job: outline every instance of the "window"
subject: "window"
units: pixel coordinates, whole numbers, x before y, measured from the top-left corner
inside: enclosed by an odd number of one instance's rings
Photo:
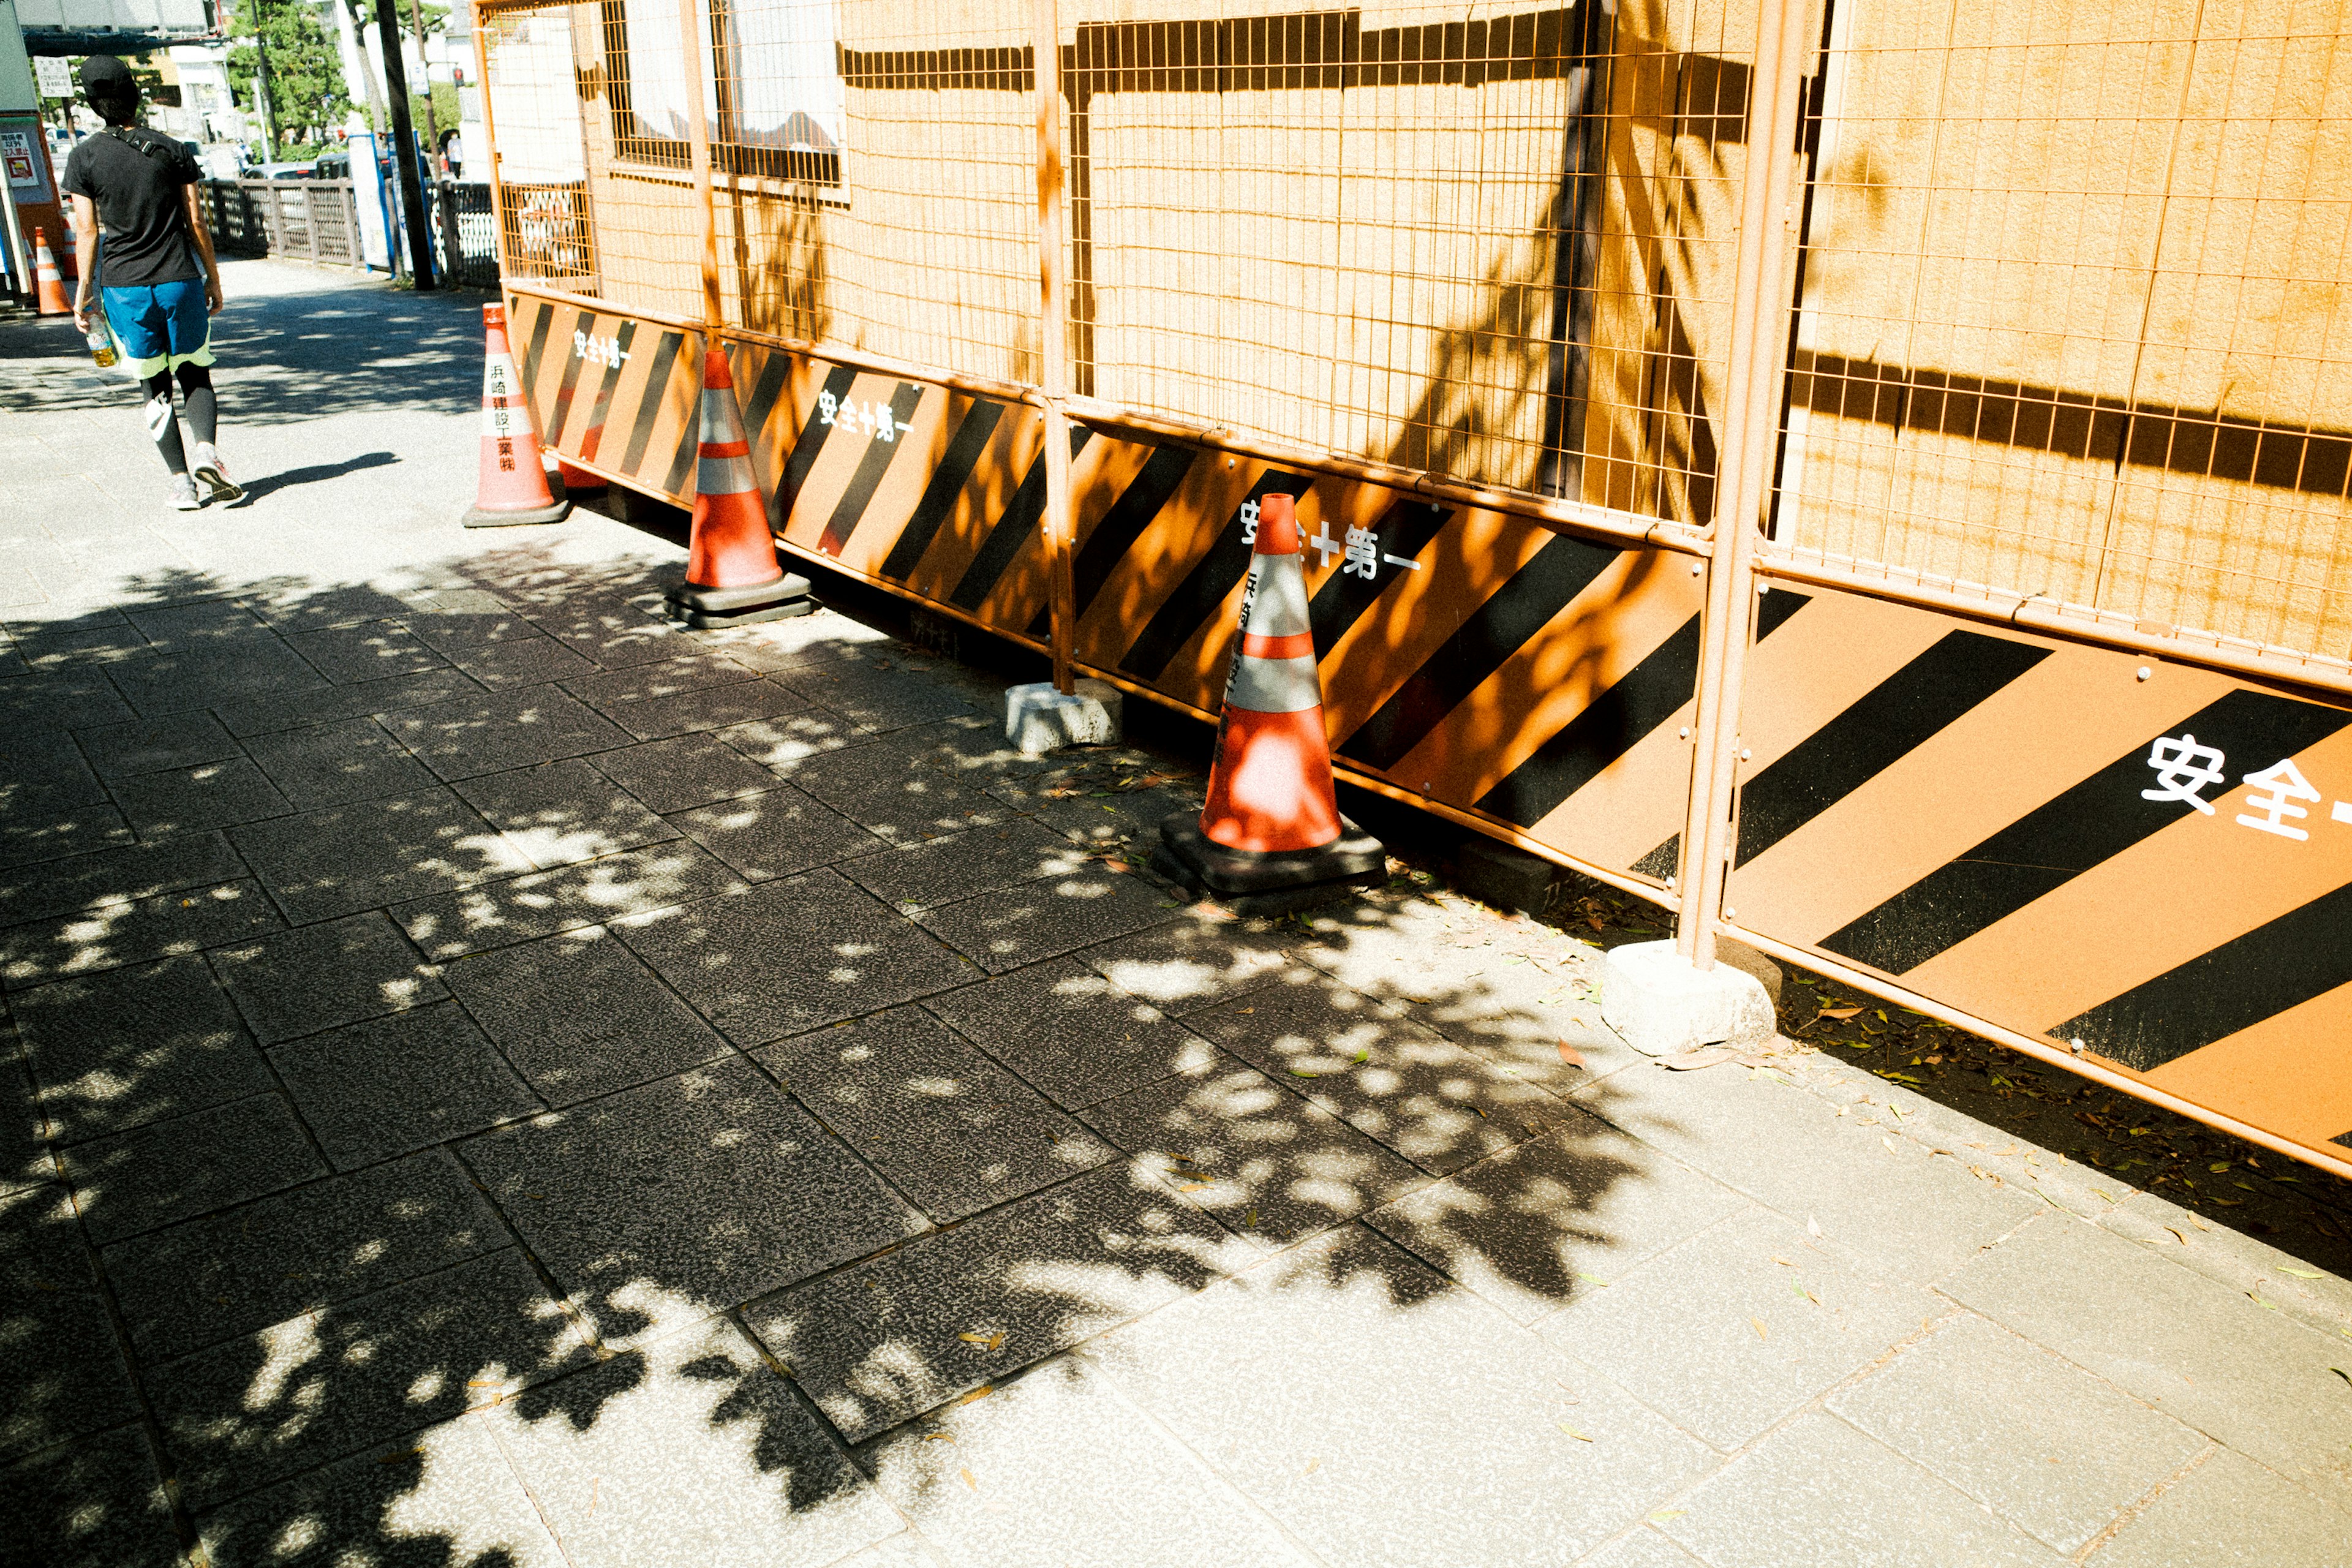
[[[704,96],[715,170],[838,185],[845,110],[834,30],[835,0],[604,0],[605,50],[614,132],[622,158],[678,169],[691,165],[679,4],[698,7],[706,67]]]

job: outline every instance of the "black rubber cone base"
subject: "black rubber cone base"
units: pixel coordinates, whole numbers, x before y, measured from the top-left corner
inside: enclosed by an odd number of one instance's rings
[[[765,584],[732,588],[709,588],[684,583],[669,590],[665,600],[671,614],[693,629],[721,629],[811,614],[815,606],[809,580],[797,574],[781,574],[776,579]]]
[[[1198,897],[1211,898],[1241,915],[1278,915],[1329,902],[1386,880],[1385,846],[1343,816],[1340,837],[1328,845],[1305,851],[1257,852],[1232,849],[1205,836],[1197,813],[1179,812],[1164,817],[1160,826],[1161,842],[1150,856],[1150,868]]]
[[[563,521],[571,509],[569,499],[558,498],[551,507],[513,510],[486,510],[478,506],[469,508],[461,518],[462,527],[475,529],[556,523]]]

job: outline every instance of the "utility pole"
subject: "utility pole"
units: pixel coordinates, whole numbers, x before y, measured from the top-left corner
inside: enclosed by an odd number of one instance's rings
[[[396,168],[401,186],[404,224],[408,234],[414,287],[421,292],[436,288],[432,238],[427,221],[403,58],[395,0],[377,0],[377,13]]]
[[[410,0],[412,22],[419,53],[420,68],[425,71],[424,94],[427,133],[426,145],[437,155],[439,141],[436,112],[434,105],[433,88],[429,64],[425,57],[426,35],[421,10],[421,0]]]

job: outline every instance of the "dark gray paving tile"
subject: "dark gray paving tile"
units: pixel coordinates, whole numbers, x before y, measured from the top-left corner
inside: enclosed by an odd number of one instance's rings
[[[529,616],[540,628],[576,652],[610,669],[667,660],[695,649],[694,644],[637,605],[616,599],[565,596],[560,603],[530,606]]]
[[[446,703],[387,714],[383,721],[398,740],[445,779],[472,777],[628,744],[632,737],[560,689],[544,689]]]
[[[9,1002],[56,1139],[69,1143],[268,1091],[275,1087],[263,1058],[201,958],[177,957],[106,973],[64,980],[14,995]]]
[[[1045,781],[1004,780],[991,784],[991,793],[1074,841],[1099,849],[1129,848],[1139,860],[1159,842],[1159,824],[1169,815],[1183,812],[1198,815],[1202,802],[1197,794],[1188,795],[1165,787],[1112,791],[1076,789]]]
[[[173,893],[245,877],[245,865],[220,832],[192,832],[152,844],[137,844],[15,868],[0,877],[0,927],[36,920]]]
[[[257,1037],[266,1045],[444,999],[449,993],[391,921],[378,910],[297,930],[214,952],[211,963]]]
[[[289,800],[300,809],[310,809],[430,789],[436,784],[435,775],[392,738],[373,718],[362,717],[255,737],[246,742],[248,752]]]
[[[413,1554],[419,1568],[573,1568],[548,1531],[532,1499],[500,1456],[487,1428],[489,1417],[477,1413],[359,1452],[308,1475],[249,1494],[204,1517],[198,1528],[210,1568],[352,1568],[358,1564],[404,1564]]]
[[[889,1246],[920,1228],[923,1222],[807,1113],[747,1062],[734,1058],[550,1115],[467,1143],[463,1155],[541,1259],[565,1287],[592,1300],[606,1342],[643,1337],[700,1321],[731,1305]]]
[[[226,594],[168,606],[126,609],[124,617],[158,649],[183,649],[221,643],[236,644],[261,638],[270,630],[266,622]]]
[[[887,902],[908,913],[1047,878],[1073,878],[1091,868],[1087,855],[1065,838],[1032,823],[1014,821],[996,826],[975,826],[963,832],[875,853],[844,864],[841,871]]]
[[[764,759],[805,792],[887,839],[912,841],[975,827],[1001,827],[1017,814],[973,782],[920,760],[937,741],[928,730],[917,736],[892,736],[878,742],[811,753],[796,760]],[[730,730],[721,738],[740,748],[737,731]]]
[[[602,711],[634,735],[648,740],[753,724],[765,724],[803,714],[834,718],[794,690],[772,679],[755,679],[704,688],[675,695],[609,705]]]
[[[600,929],[592,928],[454,961],[445,972],[449,987],[540,1097],[559,1107],[646,1082],[730,1054],[728,1044],[659,981],[631,951]]]
[[[1645,1259],[1745,1206],[1744,1197],[1591,1117],[1576,1115],[1546,1137],[1520,1145],[1366,1216],[1366,1223],[1521,1323],[1534,1322],[1572,1300],[1584,1299],[1635,1268]]]
[[[679,841],[625,851],[593,860],[396,906],[391,915],[430,957],[445,959],[718,896],[744,886],[740,878],[698,847]]]
[[[1066,1109],[1078,1110],[1174,1073],[1205,1068],[1219,1058],[1213,1047],[1138,997],[1121,991],[1094,971],[1065,958],[927,998],[923,1005]]]
[[[1125,1391],[1227,1476],[1321,1562],[1461,1568],[1569,1563],[1648,1515],[1717,1462],[1705,1447],[1589,1369],[1556,1353],[1384,1240],[1353,1226],[1287,1251],[1108,1337],[1091,1353]]]
[[[1161,922],[1175,913],[1176,904],[1139,879],[1102,869],[1087,869],[928,909],[918,917],[919,923],[992,973],[998,973]]]
[[[451,792],[436,790],[306,813],[233,829],[229,837],[270,892],[298,922],[309,922],[468,886],[531,868],[523,853],[496,832]]]
[[[338,684],[357,684],[441,667],[446,659],[394,621],[381,620],[289,636],[287,642],[319,672]]]
[[[1568,1115],[1562,1102],[1481,1056],[1337,985],[1292,978],[1186,1017],[1188,1026],[1433,1173],[1447,1173],[1558,1125]]]
[[[130,1376],[72,1208],[61,1185],[49,1184],[0,1198],[0,1459],[136,1418],[139,1410]]]
[[[1143,1087],[1089,1109],[1084,1120],[1134,1160],[1131,1170],[1154,1173],[1238,1235],[1266,1245],[1286,1245],[1338,1225],[1430,1183],[1428,1175],[1325,1110],[1276,1086],[1262,1073],[1225,1058]]]
[[[211,707],[226,698],[275,696],[328,686],[328,682],[280,639],[264,630],[260,635],[195,646],[181,652],[160,652],[126,658],[105,667],[107,676],[137,713],[147,716]]]
[[[881,731],[899,729],[940,718],[969,714],[974,710],[962,695],[922,673],[912,671],[898,662],[854,658],[801,662],[785,677],[793,688],[865,729]]]
[[[793,787],[780,784],[765,791],[678,814],[669,821],[751,881],[769,880],[882,848],[883,840]]]
[[[829,869],[757,886],[750,891],[615,922],[616,932],[737,1045],[755,1046],[944,989],[970,975],[968,964]]]
[[[446,1152],[428,1152],[311,1184],[217,1215],[210,1215],[105,1248],[106,1268],[131,1340],[150,1365],[454,1265],[509,1244],[509,1235]]]
[[[871,742],[873,739],[839,716],[821,708],[810,708],[772,718],[734,722],[713,732],[724,742],[760,763],[786,773],[813,757]]]
[[[101,1243],[142,1233],[214,1209],[261,1196],[325,1173],[324,1168],[286,1099],[272,1091],[60,1150],[59,1157],[91,1237]]]
[[[1265,921],[1211,916],[1193,907],[1144,931],[1087,949],[1073,957],[1104,974],[1121,990],[1151,1002],[1172,1016],[1181,1016],[1310,972],[1284,951],[1283,937]]]
[[[255,879],[247,879],[131,902],[112,904],[54,921],[31,922],[0,931],[0,985],[16,990],[71,975],[95,973],[169,955],[186,954],[284,926],[283,918]]]
[[[887,633],[821,605],[811,616],[700,636],[698,639],[722,650],[727,656],[762,669],[784,669],[800,664],[828,659],[887,657],[898,646]]]
[[[593,1411],[593,1423],[508,1418],[488,1424],[506,1457],[580,1568],[662,1563],[757,1563],[762,1568],[835,1568],[845,1554],[902,1531],[905,1521],[872,1488],[835,1439],[729,1320],[722,1320],[570,1379],[560,1402]]]
[[[411,609],[404,599],[364,584],[320,588],[305,585],[240,595],[237,602],[251,615],[279,632],[297,633],[400,617]]]
[[[539,685],[595,673],[600,668],[595,662],[526,624],[511,635],[469,642],[441,642],[439,647],[455,666],[477,682],[494,690]]]
[[[247,1335],[150,1371],[148,1384],[184,1492],[196,1510],[210,1509],[247,1491],[487,1404],[590,1358],[584,1337],[548,1297],[520,1252],[509,1247],[320,1311],[302,1321],[298,1331],[308,1352],[297,1367],[284,1364],[284,1336],[268,1331]]]
[[[604,752],[593,760],[597,769],[656,812],[667,814],[774,788],[775,775],[709,735],[691,734]]]
[[[1716,1568],[1766,1568],[1798,1562],[1826,1568],[1941,1568],[1961,1563],[1998,1568],[2054,1568],[2064,1560],[1912,1464],[1827,1415],[1807,1414],[1700,1485],[1676,1506],[1684,1511],[1659,1528]]]
[[[139,715],[100,671],[89,670],[37,671],[0,686],[0,727],[12,735],[23,735],[43,730],[63,730],[131,721]]]
[[[239,758],[171,772],[149,773],[116,782],[113,793],[129,820],[143,837],[152,838],[164,833],[202,831],[284,815],[295,808],[253,762]]]
[[[46,1120],[40,1110],[26,1065],[13,1050],[0,1050],[0,1195],[58,1178],[47,1148]]]
[[[2352,1560],[2346,1514],[2289,1481],[2229,1448],[2215,1448],[2197,1468],[2161,1493],[2091,1559],[2104,1568],[2272,1568],[2289,1563],[2340,1568]]]
[[[70,733],[52,729],[12,735],[5,754],[0,754],[0,816],[12,823],[20,823],[35,814],[60,814],[109,800],[108,793]]]
[[[1900,1351],[1889,1364],[1830,1396],[1828,1409],[2063,1553],[2074,1552],[2207,1447],[2206,1437],[2056,1356],[1969,1314]]]
[[[0,1562],[38,1568],[179,1568],[182,1562],[162,1479],[142,1430],[128,1425],[73,1445],[33,1457],[0,1473]]]
[[[1197,1289],[1243,1254],[1239,1245],[1205,1216],[1179,1203],[1157,1184],[1115,1165],[908,1244],[888,1254],[752,1303],[744,1314],[751,1326],[843,1434],[854,1443]]]
[[[2335,1367],[2348,1366],[2343,1339],[2313,1331],[2229,1288],[2105,1229],[2051,1213],[1978,1256],[1942,1283],[1945,1293],[2163,1411],[2346,1507],[2352,1485],[2344,1457],[2352,1447],[2352,1400]]]
[[[1545,1321],[1538,1333],[1617,1381],[1682,1426],[1726,1451],[1740,1447],[1841,1381],[1867,1366],[1937,1312],[1937,1300],[1916,1285],[1854,1268],[1847,1249],[1812,1238],[1803,1226],[1762,1210],[1750,1209],[1665,1251]]]
[[[918,1008],[907,1006],[781,1044],[758,1054],[761,1061],[826,1124],[937,1221],[950,1222],[1104,1163],[1110,1150],[972,1046]]]
[[[251,736],[482,695],[482,687],[458,670],[446,668],[371,682],[360,687],[322,687],[282,696],[252,695],[215,703],[215,710],[232,735]]]
[[[529,854],[536,865],[546,868],[592,859],[639,845],[675,838],[679,831],[582,759],[569,759],[466,780],[455,786],[458,793]]]
[[[460,1008],[448,1003],[345,1026],[280,1047],[272,1054],[278,1070],[331,1160],[341,1170],[457,1138],[539,1110],[541,1104]]]
[[[103,776],[121,778],[146,773],[169,771],[237,757],[242,752],[234,737],[208,712],[198,711],[80,730],[75,737],[92,766]]]
[[[635,702],[761,679],[758,670],[719,654],[696,650],[690,643],[677,644],[677,657],[569,679],[562,684],[573,696],[601,710]]]
[[[70,667],[100,665],[152,648],[146,638],[110,607],[83,616],[40,623],[11,621],[11,636],[16,653],[37,673],[56,674]]]
[[[119,810],[110,804],[78,806],[47,806],[38,801],[26,802],[21,808],[5,796],[5,788],[0,792],[0,868],[36,864],[129,845],[135,840]]]

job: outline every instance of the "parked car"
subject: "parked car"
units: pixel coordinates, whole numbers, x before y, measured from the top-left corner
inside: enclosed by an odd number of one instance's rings
[[[277,180],[290,180],[314,178],[314,164],[310,163],[272,163],[262,164],[255,173],[257,177]]]
[[[350,153],[338,151],[321,155],[312,166],[313,177],[323,180],[346,180],[352,177]]]

